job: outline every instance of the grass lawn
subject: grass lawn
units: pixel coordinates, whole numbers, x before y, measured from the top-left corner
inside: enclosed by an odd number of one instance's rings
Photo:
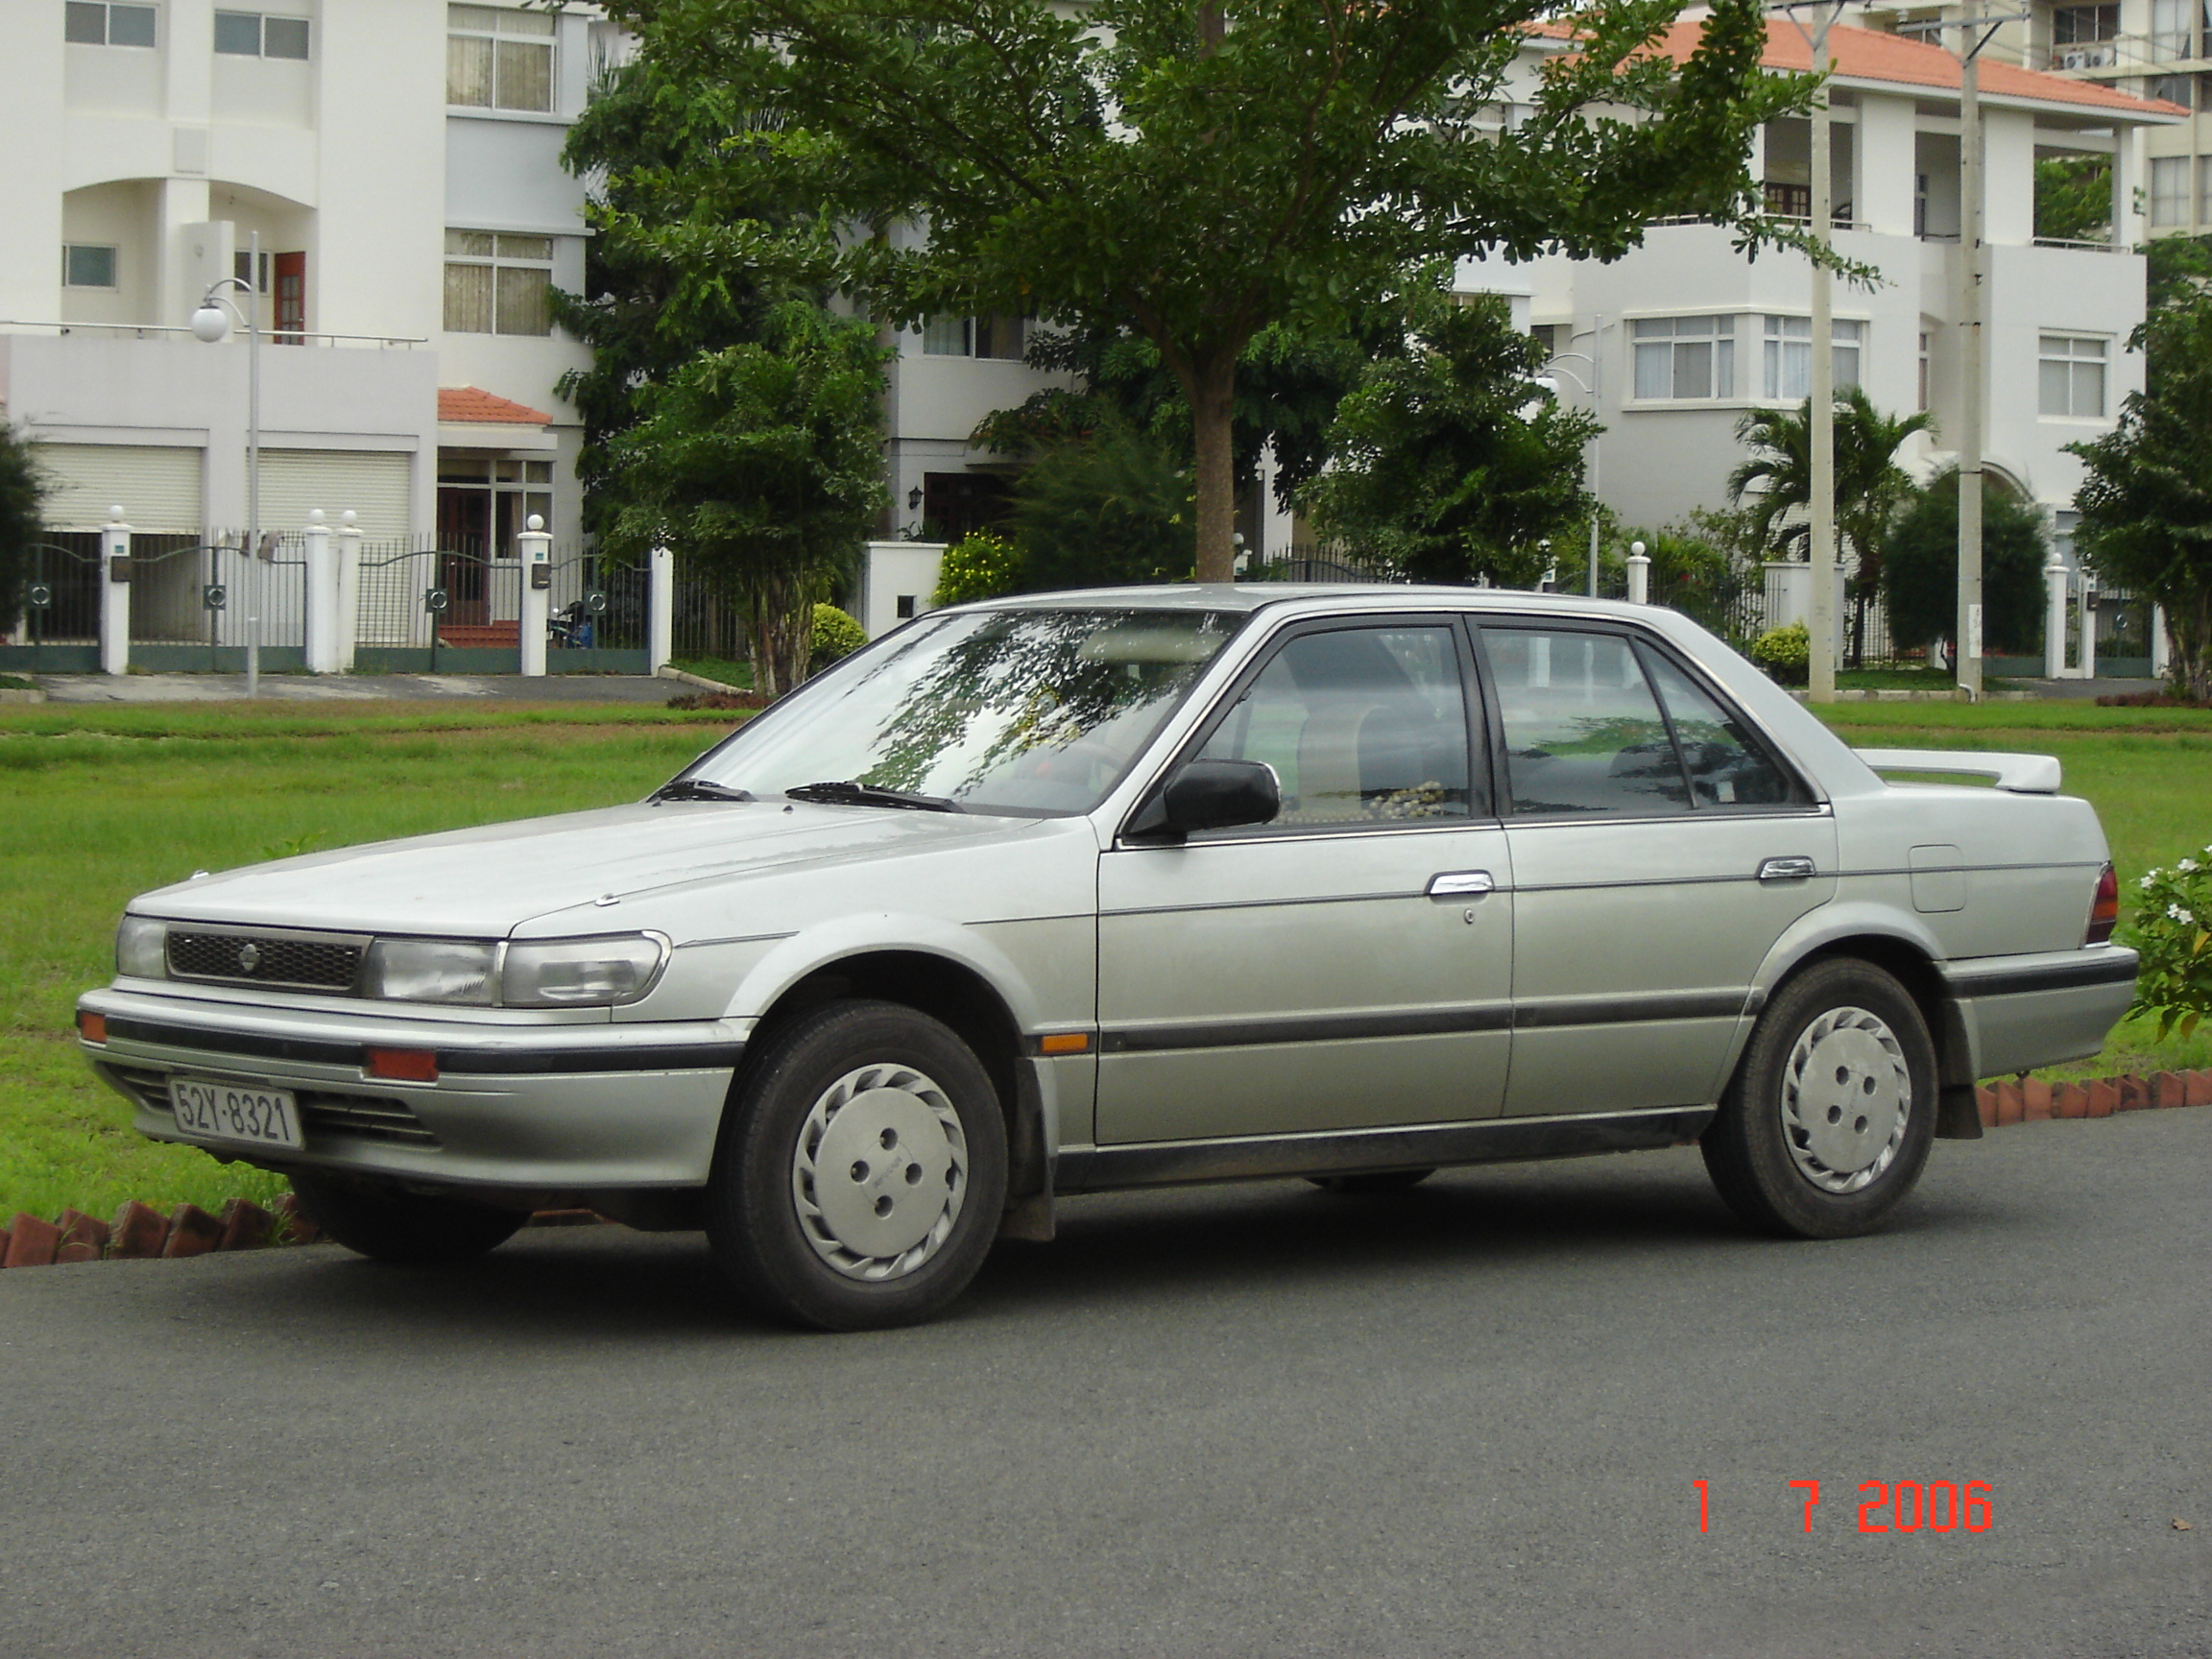
[[[0,765],[11,805],[0,858],[0,1224],[17,1209],[52,1216],[67,1204],[105,1214],[129,1198],[211,1207],[232,1193],[267,1200],[276,1182],[192,1150],[144,1142],[129,1130],[126,1105],[92,1079],[68,1034],[74,996],[109,977],[112,923],[131,895],[190,874],[298,852],[637,799],[730,728],[730,715],[643,707],[242,703],[209,705],[0,706]],[[2069,788],[2098,805],[2129,897],[2132,877],[2212,842],[2212,712],[2099,708],[2084,703],[1846,705],[1815,710],[1856,745],[2028,749],[2060,756]],[[2100,1061],[2054,1070],[2056,1076],[2212,1065],[2212,1032],[2160,1046],[2141,1023],[2122,1026]]]
[[[66,1204],[106,1215],[126,1199],[212,1206],[232,1193],[265,1201],[281,1189],[276,1179],[189,1149],[148,1143],[130,1131],[128,1106],[92,1078],[68,1030],[75,995],[108,978],[113,921],[131,895],[191,874],[304,851],[637,799],[729,729],[731,717],[634,706],[322,705],[237,704],[0,707],[0,771],[11,805],[0,853],[0,1225],[17,1210],[53,1216]]]

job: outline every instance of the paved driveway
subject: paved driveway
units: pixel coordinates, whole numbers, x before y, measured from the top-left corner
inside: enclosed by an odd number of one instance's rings
[[[1973,1145],[1940,1142],[1923,1192],[1880,1238],[1788,1245],[1746,1238],[1713,1200],[1692,1152],[1455,1173],[1392,1201],[1330,1198],[1292,1183],[1077,1201],[1055,1245],[1003,1247],[950,1320],[918,1331],[832,1338],[761,1329],[730,1316],[694,1238],[588,1229],[536,1231],[466,1272],[383,1270],[326,1247],[177,1263],[113,1263],[0,1274],[0,1417],[10,1524],[0,1557],[0,1653],[30,1655],[931,1654],[2200,1655],[2212,1650],[2211,1110],[2013,1127]],[[1860,1532],[1860,1482],[1991,1482],[1988,1530]],[[1808,1532],[1800,1479],[1820,1482]]]

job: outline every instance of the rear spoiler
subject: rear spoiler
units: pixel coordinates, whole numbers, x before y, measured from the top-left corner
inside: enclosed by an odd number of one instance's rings
[[[2061,765],[2056,757],[2027,754],[1929,750],[1855,750],[1856,757],[1876,772],[1907,772],[1988,778],[1998,789],[2016,793],[2057,794],[2061,780]]]

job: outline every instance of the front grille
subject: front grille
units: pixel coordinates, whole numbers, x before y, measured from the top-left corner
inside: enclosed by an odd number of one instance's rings
[[[310,1148],[323,1138],[349,1138],[436,1149],[441,1145],[437,1136],[398,1098],[296,1089],[292,1090]],[[108,1073],[148,1109],[168,1115],[172,1110],[168,1072],[101,1062]]]
[[[273,933],[198,932],[172,928],[167,938],[167,964],[172,976],[345,992],[354,989],[364,953],[366,941],[302,937]]]

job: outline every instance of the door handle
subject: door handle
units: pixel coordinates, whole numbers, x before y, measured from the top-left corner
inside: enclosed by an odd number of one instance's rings
[[[1426,890],[1430,898],[1470,897],[1485,895],[1494,891],[1496,884],[1490,873],[1485,871],[1439,873],[1432,877]]]
[[[1803,880],[1813,878],[1817,871],[1813,857],[1805,855],[1790,855],[1765,858],[1758,867],[1757,879],[1763,882],[1774,882]]]

